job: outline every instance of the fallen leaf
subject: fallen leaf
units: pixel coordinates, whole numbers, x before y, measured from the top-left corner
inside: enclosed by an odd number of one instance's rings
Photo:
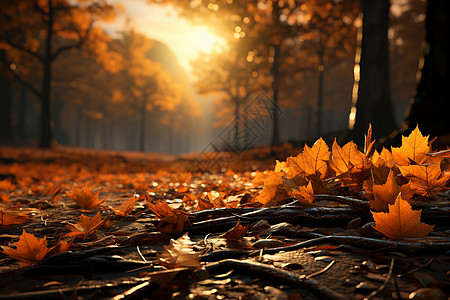
[[[418,164],[424,163],[427,159],[427,155],[430,151],[428,140],[428,136],[424,137],[417,126],[411,133],[408,137],[402,136],[402,146],[397,148],[392,147],[392,152],[395,162],[399,166],[404,166],[409,165],[411,160]]]
[[[176,210],[172,208],[168,205],[166,201],[159,201],[155,203],[152,202],[150,196],[147,194],[145,194],[145,199],[147,204],[152,211],[160,221],[158,227],[162,228],[162,232],[169,233],[178,233],[183,231],[185,224],[188,220],[188,214],[180,210]]]
[[[86,216],[82,214],[79,218],[79,220],[76,225],[70,224],[66,224],[66,228],[72,231],[64,235],[64,237],[77,237],[82,236],[83,240],[89,235],[93,233],[107,222],[110,216],[109,214],[103,221],[101,218],[100,214],[98,213],[93,217]]]
[[[247,232],[248,228],[248,226],[240,224],[240,220],[238,220],[237,224],[232,228],[229,230],[224,234],[222,235],[228,240],[237,240],[243,237],[244,237]]]
[[[389,205],[389,213],[381,212],[377,213],[375,212],[371,212],[376,223],[374,227],[375,229],[391,239],[396,240],[408,238],[423,238],[434,229],[434,225],[428,225],[420,221],[421,214],[421,210],[412,210],[411,206],[407,201],[402,199],[401,194],[399,194],[393,205]]]
[[[386,183],[382,185],[373,185],[372,189],[374,200],[369,202],[372,209],[379,211],[388,212],[388,204],[394,204],[397,197],[400,192],[400,187],[397,185],[393,171],[391,170],[388,175]]]
[[[71,198],[74,202],[84,209],[92,209],[96,207],[102,203],[106,200],[107,196],[102,199],[99,199],[98,194],[99,196],[99,192],[93,192],[91,187],[84,187],[80,189],[75,187],[71,189],[71,193],[66,192],[66,195]]]
[[[31,264],[36,262],[41,261],[48,255],[49,249],[47,249],[47,241],[45,236],[41,239],[36,238],[33,234],[27,234],[24,229],[23,232],[18,242],[15,243],[16,249],[6,246],[2,246],[3,251],[1,252],[18,260],[26,264]]]
[[[14,225],[17,225],[25,223],[29,221],[31,218],[19,212],[13,211],[15,210],[10,210],[6,207],[2,205],[0,205],[0,228],[1,230],[6,229]]]
[[[437,191],[442,188],[445,188],[447,180],[449,179],[449,173],[441,173],[440,161],[442,160],[439,158],[429,158],[437,162],[426,164],[415,165],[399,166],[399,168],[403,176],[410,180],[410,188],[413,189],[416,194],[424,196],[434,196]]]
[[[359,151],[356,144],[351,141],[349,142],[341,148],[337,143],[335,138],[332,148],[332,158],[330,162],[331,168],[335,171],[337,175],[343,174],[349,172],[359,172],[363,170],[367,167],[366,158],[364,154]]]
[[[303,153],[305,161],[305,167],[306,165],[305,173],[308,175],[318,175],[322,179],[326,176],[328,163],[330,156],[330,152],[328,146],[322,138],[319,138],[314,144],[311,148],[306,145],[304,147]]]
[[[265,205],[272,203],[274,204],[279,201],[286,199],[287,195],[286,191],[282,188],[283,182],[282,178],[284,176],[282,172],[275,172],[271,171],[268,176],[264,181],[264,188],[257,196],[253,198],[252,202],[259,202]]]
[[[191,246],[196,243],[191,241],[187,233],[181,237],[177,240],[171,239],[169,246],[165,246],[161,253],[157,255],[159,262],[166,267],[173,269],[174,268],[184,267],[193,268],[201,268],[200,259],[199,253],[195,252]]]
[[[366,156],[367,157],[371,157],[373,154],[373,150],[374,150],[373,146],[375,142],[375,140],[372,141],[372,125],[370,122],[367,135],[365,135],[364,152],[364,153]]]
[[[327,171],[328,163],[330,156],[329,148],[322,138],[319,138],[314,144],[311,148],[305,144],[303,152],[295,157],[288,157],[287,161],[287,166],[291,167],[294,175],[304,175],[309,178],[310,177],[317,177],[321,179],[325,178]]]
[[[117,215],[125,217],[126,216],[130,214],[133,208],[135,203],[135,202],[140,198],[135,196],[137,195],[130,196],[127,200],[122,203],[117,207],[116,208],[110,207],[113,212]]]
[[[298,200],[301,204],[305,204],[309,205],[310,204],[314,201],[314,194],[315,196],[314,190],[312,185],[312,181],[309,181],[307,185],[305,186],[298,186],[292,189],[287,190],[287,193],[292,197]]]

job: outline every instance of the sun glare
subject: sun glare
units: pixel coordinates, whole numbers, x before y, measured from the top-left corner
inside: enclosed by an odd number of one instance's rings
[[[192,42],[197,50],[198,52],[209,53],[213,50],[214,47],[218,42],[217,38],[209,33],[208,29],[204,27],[199,27],[194,29],[194,30],[191,34]]]

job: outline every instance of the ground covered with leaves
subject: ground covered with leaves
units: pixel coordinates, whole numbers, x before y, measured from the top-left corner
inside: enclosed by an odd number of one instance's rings
[[[370,128],[362,152],[352,141],[340,147],[335,140],[330,146],[321,139],[301,149],[284,146],[249,150],[242,153],[204,153],[199,156],[176,157],[168,155],[85,150],[60,147],[53,150],[0,147],[0,298],[13,299],[78,297],[82,299],[99,298],[129,299],[133,298],[224,299],[446,299],[450,293],[450,241],[449,150],[433,149],[432,142],[416,128],[397,148],[374,150]]]

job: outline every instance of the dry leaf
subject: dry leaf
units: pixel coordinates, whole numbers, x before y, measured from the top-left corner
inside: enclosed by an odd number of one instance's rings
[[[330,152],[328,146],[322,138],[319,138],[314,144],[311,148],[306,145],[304,147],[303,153],[305,161],[305,167],[306,165],[305,173],[308,175],[318,175],[322,179],[326,176],[328,163],[330,156]]]
[[[283,183],[282,179],[284,175],[280,172],[275,172],[271,171],[268,176],[264,181],[264,188],[257,196],[253,198],[252,202],[259,202],[265,205],[271,203],[275,203],[282,200],[286,199],[288,195],[287,195],[286,191],[282,188]]]
[[[349,172],[359,172],[363,170],[367,167],[366,158],[364,154],[359,151],[356,144],[351,141],[345,145],[341,148],[337,143],[335,138],[332,148],[332,159],[330,163],[331,168],[335,171],[337,175],[343,174]]]
[[[412,210],[411,206],[407,201],[402,199],[401,194],[399,194],[393,205],[389,205],[389,213],[381,212],[377,213],[372,211],[372,214],[376,224],[374,228],[389,238],[395,240],[407,238],[422,238],[424,237],[433,230],[434,226],[428,225],[420,221],[421,214],[421,210]]]
[[[31,264],[36,262],[41,261],[46,257],[49,251],[47,248],[47,241],[45,236],[41,239],[36,238],[33,234],[27,234],[24,229],[23,232],[18,242],[15,243],[16,249],[6,246],[2,246],[3,250],[2,253],[21,261],[26,264]]]
[[[190,240],[187,233],[183,235],[183,236],[176,240],[172,239],[170,241],[170,246],[165,246],[161,253],[157,255],[159,262],[166,267],[171,268],[187,267],[190,268],[201,268],[200,259],[199,253],[195,252],[191,246],[195,243]]]
[[[441,158],[430,158],[429,160],[438,161],[433,163],[427,164],[416,165],[398,166],[403,176],[410,179],[410,188],[413,189],[416,194],[424,196],[434,196],[436,192],[440,189],[445,187],[446,183],[449,178],[449,174],[441,172],[440,162]]]
[[[109,214],[104,220],[101,220],[101,216],[98,212],[94,217],[89,217],[82,214],[79,218],[79,220],[76,225],[70,224],[66,224],[66,228],[70,230],[71,232],[64,235],[64,237],[76,237],[80,236],[84,239],[89,235],[93,233],[107,222],[110,216]]]
[[[388,212],[388,204],[394,204],[397,197],[400,192],[400,187],[397,185],[393,171],[391,170],[388,175],[386,183],[382,185],[373,185],[372,189],[374,200],[369,202],[372,209],[379,211]]]
[[[312,185],[312,181],[309,181],[307,185],[305,186],[295,186],[294,188],[290,189],[286,189],[288,194],[292,197],[296,199],[302,204],[307,204],[307,205],[311,204],[314,200],[314,190]]]
[[[366,156],[367,157],[371,157],[373,154],[373,150],[374,150],[373,146],[375,142],[375,140],[372,141],[372,125],[373,124],[369,123],[368,133],[365,136],[364,152]]]
[[[237,240],[243,237],[244,237],[247,232],[248,228],[248,226],[240,224],[240,220],[238,220],[237,225],[232,228],[226,232],[223,236],[228,240]]]
[[[11,210],[9,212],[7,207],[0,205],[0,230],[6,229],[14,225],[17,225],[25,223],[29,221],[30,217],[27,216],[22,214],[22,213]]]
[[[65,194],[69,197],[81,207],[81,208],[86,209],[92,209],[96,207],[102,203],[106,200],[107,196],[102,199],[98,199],[99,192],[93,192],[91,187],[84,187],[80,189],[75,187],[71,189],[71,193],[67,193]]]
[[[146,202],[149,207],[160,221],[158,228],[163,226],[162,232],[169,233],[178,233],[183,231],[185,224],[188,220],[188,216],[185,212],[178,210],[174,210],[168,205],[166,201],[159,201],[155,203],[152,202],[149,195],[145,193],[145,198]]]
[[[304,175],[307,177],[316,177],[321,179],[325,178],[327,172],[327,168],[330,155],[329,149],[327,145],[322,138],[319,138],[314,144],[311,148],[305,145],[302,153],[295,157],[289,157],[286,162],[287,166],[291,167],[294,175]]]
[[[418,164],[424,163],[427,159],[427,155],[431,150],[429,146],[428,140],[428,136],[424,137],[417,126],[411,133],[408,137],[402,136],[402,146],[398,148],[392,147],[392,152],[395,162],[399,166],[404,166],[409,165],[411,160]]]
[[[126,216],[130,214],[133,208],[135,203],[135,202],[140,198],[135,195],[134,195],[130,197],[120,205],[117,207],[116,208],[110,207],[113,212],[117,215],[125,217]]]

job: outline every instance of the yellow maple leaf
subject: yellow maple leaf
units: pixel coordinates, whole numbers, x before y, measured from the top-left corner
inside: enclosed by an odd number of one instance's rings
[[[389,205],[389,213],[381,212],[377,213],[375,212],[371,212],[376,223],[374,227],[377,231],[382,233],[387,237],[391,239],[396,240],[407,238],[423,238],[434,229],[434,224],[433,226],[420,222],[421,210],[412,210],[411,206],[407,201],[402,199],[401,194],[399,194],[393,205]]]

